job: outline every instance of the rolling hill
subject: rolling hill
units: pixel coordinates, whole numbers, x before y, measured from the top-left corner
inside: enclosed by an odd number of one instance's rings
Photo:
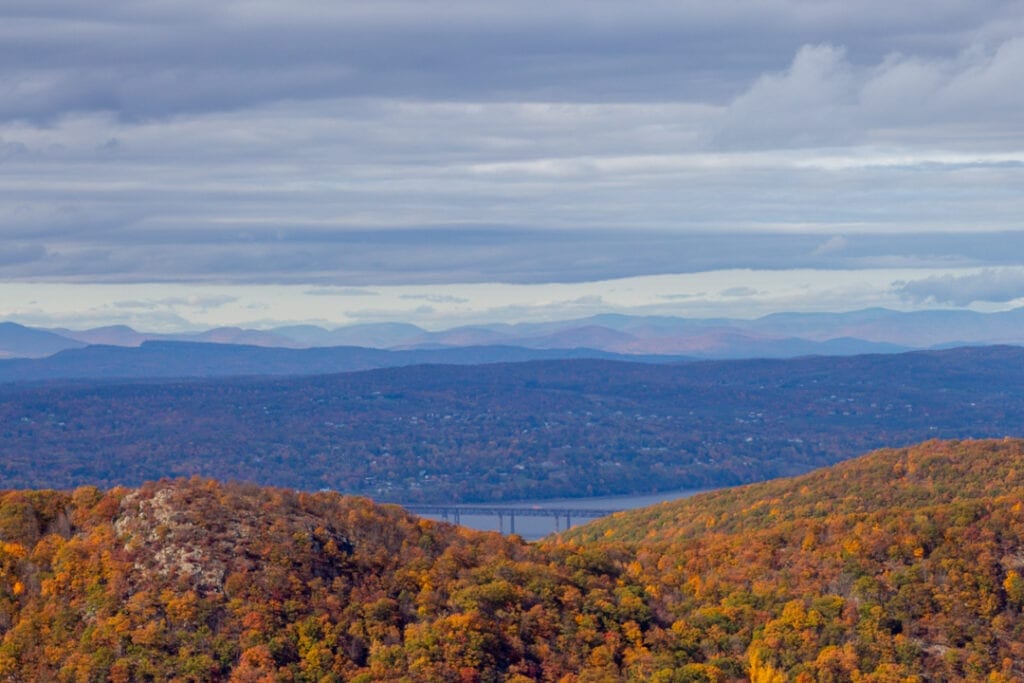
[[[1006,441],[930,442],[909,448],[885,450],[802,477],[716,492],[602,520],[566,534],[561,541],[577,549],[626,548],[633,580],[653,592],[647,606],[672,624],[672,630],[707,661],[730,662],[734,673],[744,667],[752,680],[860,680],[1020,680],[1024,674],[1024,638],[1019,620],[1024,603],[1024,469],[1024,442]]]
[[[611,517],[536,544],[414,518],[398,508],[330,493],[307,494],[199,479],[153,482],[136,489],[2,492],[0,505],[0,676],[12,680],[269,680],[457,682],[598,681],[797,681],[1020,680],[1024,675],[1024,577],[1024,442],[1000,440],[931,443],[880,451],[811,475],[713,493]]]
[[[298,349],[208,342],[146,341],[135,347],[95,345],[60,352],[45,358],[0,360],[0,382],[28,382],[61,379],[150,379],[298,375],[313,375],[425,364],[465,365],[536,360],[582,358],[612,359],[654,363],[680,362],[687,359],[681,356],[632,356],[590,349],[534,349],[510,346],[497,346],[396,350],[339,346]]]

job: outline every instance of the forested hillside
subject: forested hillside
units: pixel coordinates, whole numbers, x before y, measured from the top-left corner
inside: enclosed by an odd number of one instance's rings
[[[599,521],[569,533],[561,542],[577,550],[611,547],[627,550],[631,579],[653,591],[648,605],[678,632],[688,633],[690,646],[705,660],[737,668],[742,660],[765,680],[1024,680],[1024,441],[1004,441],[930,442],[910,448],[885,450],[805,476],[715,492]]]
[[[470,366],[419,366],[315,377],[122,384],[0,385],[0,482],[7,487],[54,487],[134,485],[165,476],[198,475],[315,490],[326,488],[396,501],[476,501],[636,493],[729,485],[804,472],[885,445],[901,445],[932,438],[1021,436],[1024,412],[1024,349],[1012,346],[889,355],[653,365],[592,360],[556,361]]]
[[[1024,674],[1024,441],[930,442],[912,448],[885,450],[811,475],[710,494],[608,519],[536,545],[423,520],[359,499],[193,480],[168,481],[105,493],[86,487],[69,493],[14,491],[0,495],[0,676],[8,680],[107,680],[486,681],[783,681],[1021,680]]]

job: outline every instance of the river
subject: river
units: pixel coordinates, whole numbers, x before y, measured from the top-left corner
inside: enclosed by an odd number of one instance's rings
[[[661,493],[629,496],[609,496],[605,497],[507,501],[499,503],[464,504],[468,507],[483,507],[504,509],[513,508],[539,508],[547,510],[562,510],[577,509],[614,511],[641,508],[659,503],[688,497],[703,491],[699,488]],[[566,517],[537,517],[517,515],[514,520],[514,532],[528,540],[536,540],[559,530],[565,530]],[[459,521],[464,526],[479,530],[501,531],[507,533],[511,531],[512,523],[509,515],[482,515],[461,513]],[[592,521],[592,518],[573,518],[570,523],[574,526]],[[442,520],[442,515],[425,514],[421,516],[431,519]],[[451,516],[445,521],[453,521]]]

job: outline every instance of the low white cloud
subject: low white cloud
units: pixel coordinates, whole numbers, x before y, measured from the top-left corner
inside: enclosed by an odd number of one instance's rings
[[[225,295],[197,295],[193,296],[187,296],[167,297],[155,299],[125,300],[120,300],[110,303],[114,308],[125,309],[151,310],[168,309],[192,309],[197,312],[203,313],[235,303],[239,300],[237,296]]]
[[[463,297],[446,294],[401,294],[398,298],[406,300],[423,300],[432,303],[445,304],[443,303],[457,304],[468,303],[469,299]]]
[[[343,300],[309,294],[303,285],[267,285],[257,286],[166,284],[110,285],[0,282],[0,318],[40,326],[67,326],[82,328],[120,323],[164,333],[225,326],[268,328],[279,325],[314,324],[329,327],[367,322],[407,322],[432,330],[464,325],[574,319],[602,313],[748,318],[779,312],[844,311],[880,306],[900,310],[968,304],[977,310],[1006,310],[1019,302],[1013,296],[1024,294],[1024,268],[967,270],[959,269],[775,270],[721,270],[698,273],[639,277],[604,281],[555,284],[450,284],[431,286],[381,286],[374,298]],[[146,302],[236,297],[237,301],[215,308],[152,306]],[[408,294],[428,294],[439,298],[464,298],[465,303],[435,303],[403,297]],[[955,291],[972,291],[958,299]]]
[[[978,302],[1004,303],[1024,298],[1024,268],[988,268],[978,272],[963,275],[951,274],[935,275],[924,278],[894,283],[894,290],[902,297],[917,304],[951,304],[957,306],[966,306]]]
[[[380,293],[371,289],[348,287],[317,287],[304,290],[303,294],[311,296],[340,297],[355,297],[376,296]]]

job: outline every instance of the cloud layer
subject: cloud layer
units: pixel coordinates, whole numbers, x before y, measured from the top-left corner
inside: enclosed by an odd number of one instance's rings
[[[1024,173],[1024,11],[1020,2],[913,1],[903,3],[773,0],[741,2],[374,2],[85,3],[13,1],[0,11],[0,279],[90,282],[238,282],[352,286],[452,282],[567,282],[730,268],[890,268],[1021,265]]]

